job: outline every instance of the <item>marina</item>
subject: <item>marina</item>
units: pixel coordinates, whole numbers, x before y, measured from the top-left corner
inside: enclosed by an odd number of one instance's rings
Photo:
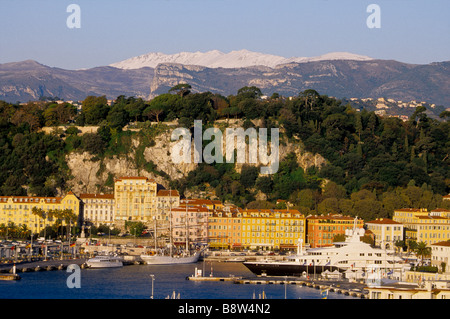
[[[61,299],[149,299],[154,284],[154,299],[164,299],[175,291],[180,294],[180,299],[251,299],[252,295],[264,292],[268,299],[321,299],[320,290],[295,278],[289,278],[287,285],[283,285],[285,278],[257,278],[240,263],[206,262],[199,262],[195,264],[169,265],[125,264],[124,267],[92,270],[84,266],[87,259],[57,261],[35,262],[25,265],[16,265],[16,270],[23,279],[9,283],[5,281],[0,282],[0,299],[39,299],[43,298],[50,299],[54,298]],[[70,274],[66,270],[69,264],[78,264],[81,269],[81,289],[69,289],[66,284],[67,279]],[[196,279],[186,278],[194,274],[201,267],[212,268],[214,275]],[[361,298],[336,291],[328,295],[330,299],[349,299]],[[13,265],[1,265],[2,274],[8,274]],[[352,285],[355,289],[359,287]]]

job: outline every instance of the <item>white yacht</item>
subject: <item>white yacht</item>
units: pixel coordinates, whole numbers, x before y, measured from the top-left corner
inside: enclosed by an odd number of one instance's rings
[[[152,252],[143,254],[139,257],[147,264],[156,265],[179,264],[185,264],[194,263],[198,262],[200,256],[200,252],[197,252],[192,255],[164,255]]]
[[[106,256],[100,255],[93,258],[89,259],[86,263],[89,268],[114,268],[121,267],[123,266],[123,262],[122,258],[115,256]]]
[[[186,219],[185,217],[186,225],[186,247],[183,253],[179,254],[173,254],[173,247],[172,216],[172,210],[170,205],[169,220],[169,238],[170,236],[169,252],[166,254],[164,250],[156,250],[156,222],[155,225],[155,230],[154,234],[155,240],[155,251],[149,251],[144,254],[140,255],[140,257],[146,264],[155,265],[183,264],[197,263],[203,250],[197,251],[193,254],[191,254],[188,245],[189,241],[188,236],[188,220],[187,216],[188,210],[188,206],[186,202]]]
[[[368,244],[361,241],[360,238],[365,232],[363,228],[358,229],[355,227],[346,231],[346,240],[343,242],[335,242],[333,247],[314,248],[303,251],[300,242],[297,254],[289,257],[281,261],[256,261],[243,263],[249,270],[258,275],[265,276],[295,276],[319,274],[325,271],[333,272],[337,270],[341,273],[352,271],[357,271],[365,273],[371,272],[375,269],[382,269],[386,274],[401,271],[406,265],[402,259],[396,256],[388,255],[385,250],[378,248],[373,248]]]

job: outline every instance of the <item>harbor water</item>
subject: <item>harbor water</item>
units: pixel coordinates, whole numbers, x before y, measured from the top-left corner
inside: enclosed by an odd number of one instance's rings
[[[130,265],[119,268],[95,269],[79,269],[79,289],[68,283],[73,272],[65,270],[30,272],[20,273],[21,280],[15,281],[0,281],[0,299],[150,299],[153,291],[153,299],[162,299],[179,295],[180,299],[247,299],[258,298],[263,295],[268,299],[322,299],[320,290],[299,285],[261,284],[237,284],[231,281],[195,281],[187,280],[187,277],[194,274],[195,268],[202,269],[204,275],[209,276],[212,272],[215,277],[227,277],[231,276],[257,279],[242,263],[200,262],[196,264],[174,265]],[[356,299],[350,296],[332,292],[328,293],[328,299]]]

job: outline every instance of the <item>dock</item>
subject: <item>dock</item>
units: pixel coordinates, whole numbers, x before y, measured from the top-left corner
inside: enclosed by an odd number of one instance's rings
[[[86,267],[86,259],[66,259],[62,260],[44,260],[29,262],[12,263],[0,264],[0,277],[7,277],[18,273],[46,271],[63,270],[67,269],[67,266],[71,264],[77,264],[82,269]],[[7,280],[6,278],[1,280]]]
[[[362,286],[354,283],[340,282],[324,282],[322,283],[309,280],[292,280],[286,279],[279,277],[281,278],[259,278],[237,279],[233,283],[237,284],[270,285],[272,284],[285,285],[299,285],[305,287],[309,287],[315,289],[322,290],[326,290],[340,294],[359,298],[363,299],[367,297],[368,292],[363,290],[362,291]]]
[[[234,282],[241,279],[241,277],[202,277],[191,276],[186,278],[186,279],[192,281],[223,281]]]
[[[22,278],[17,274],[0,274],[0,280],[3,281],[10,281],[19,280]]]

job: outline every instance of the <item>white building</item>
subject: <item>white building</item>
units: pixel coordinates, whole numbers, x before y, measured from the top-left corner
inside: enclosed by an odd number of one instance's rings
[[[80,198],[83,204],[83,215],[84,221],[93,223],[95,226],[99,226],[101,224],[108,225],[112,225],[114,222],[114,206],[115,202],[113,194],[81,194]]]
[[[445,262],[446,266],[445,272],[450,272],[450,241],[443,241],[437,243],[431,244],[431,261],[432,265],[438,267],[439,270],[441,270],[441,264]]]

